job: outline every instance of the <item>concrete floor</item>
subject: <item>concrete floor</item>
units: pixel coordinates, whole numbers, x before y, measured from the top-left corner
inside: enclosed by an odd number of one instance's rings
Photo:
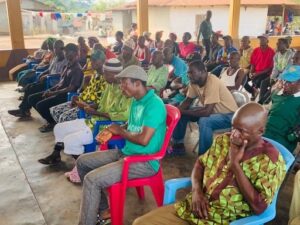
[[[52,133],[43,134],[38,131],[38,127],[42,125],[44,121],[32,109],[33,121],[19,121],[15,118],[7,114],[7,110],[17,108],[19,103],[17,100],[19,94],[14,91],[17,85],[13,82],[0,83],[0,117],[1,121],[0,128],[0,181],[0,225],[73,225],[77,224],[81,193],[81,186],[72,184],[65,179],[64,172],[71,170],[74,162],[69,156],[63,156],[63,163],[55,167],[49,167],[41,165],[36,161],[40,158],[45,156],[51,152],[53,147],[54,141]],[[163,160],[163,164],[165,179],[188,176],[190,175],[196,155],[191,152],[192,146],[196,143],[197,131],[195,130],[187,135],[186,144],[189,151],[187,155],[183,157],[167,158]],[[149,189],[146,187],[146,197],[145,201],[138,200],[134,189],[128,189],[125,211],[124,224],[129,225],[137,217],[147,212],[156,207],[155,202]],[[269,223],[269,225],[283,225],[287,224],[288,218],[288,213],[292,192],[292,187],[294,175],[290,174],[287,178],[281,190],[278,201],[276,219]],[[183,196],[184,192],[180,192],[178,196]]]

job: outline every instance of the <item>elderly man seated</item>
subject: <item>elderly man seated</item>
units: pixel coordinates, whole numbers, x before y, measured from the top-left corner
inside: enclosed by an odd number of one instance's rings
[[[152,225],[156,224],[165,225],[174,224],[179,225],[198,224],[196,225],[213,224],[229,224],[230,222],[240,218],[262,213],[268,206],[271,202],[275,193],[283,181],[286,172],[284,160],[281,154],[269,143],[262,139],[267,115],[263,107],[255,103],[249,103],[240,108],[233,117],[232,122],[232,131],[217,137],[209,150],[196,161],[191,177],[192,179],[192,191],[187,195],[185,199],[173,205],[161,207],[135,220],[134,225]]]

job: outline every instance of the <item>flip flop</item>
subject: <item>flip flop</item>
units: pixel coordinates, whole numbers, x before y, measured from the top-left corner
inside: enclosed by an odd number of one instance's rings
[[[61,162],[61,157],[54,157],[51,153],[51,155],[45,158],[41,159],[38,160],[39,163],[46,165],[56,165]]]
[[[47,125],[43,125],[43,126],[39,128],[39,131],[43,133],[50,132],[53,130],[54,126],[53,124],[45,124]]]

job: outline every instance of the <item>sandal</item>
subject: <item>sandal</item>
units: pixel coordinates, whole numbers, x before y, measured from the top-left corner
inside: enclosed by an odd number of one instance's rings
[[[47,123],[49,124],[44,125],[41,127],[39,129],[40,132],[44,133],[52,131],[54,127],[54,124],[53,124]]]
[[[39,159],[38,162],[45,165],[55,165],[61,162],[61,157],[59,156],[55,156],[52,154],[46,157],[47,158]]]
[[[75,167],[71,170],[73,171],[67,172],[66,171],[65,175],[68,179],[70,182],[78,184],[79,183],[81,183],[80,177],[79,176],[78,171],[76,166],[73,166]]]

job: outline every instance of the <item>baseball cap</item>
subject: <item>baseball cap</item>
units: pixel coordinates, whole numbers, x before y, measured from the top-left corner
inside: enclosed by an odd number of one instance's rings
[[[264,38],[268,39],[270,37],[266,34],[263,34],[256,37],[258,38],[261,39],[259,38]]]
[[[143,31],[143,36],[151,37],[149,36],[151,36],[151,32],[145,31],[144,33]]]
[[[290,82],[295,82],[299,80],[300,80],[300,66],[298,65],[292,65],[290,66],[283,71],[279,78],[279,79]]]
[[[143,81],[147,81],[148,77],[147,73],[145,71],[142,67],[134,65],[131,65],[126,68],[121,72],[117,75],[114,77],[119,78],[128,78],[137,79]]]
[[[232,37],[229,35],[226,35],[221,38],[225,39],[223,40],[228,39],[232,40]]]

